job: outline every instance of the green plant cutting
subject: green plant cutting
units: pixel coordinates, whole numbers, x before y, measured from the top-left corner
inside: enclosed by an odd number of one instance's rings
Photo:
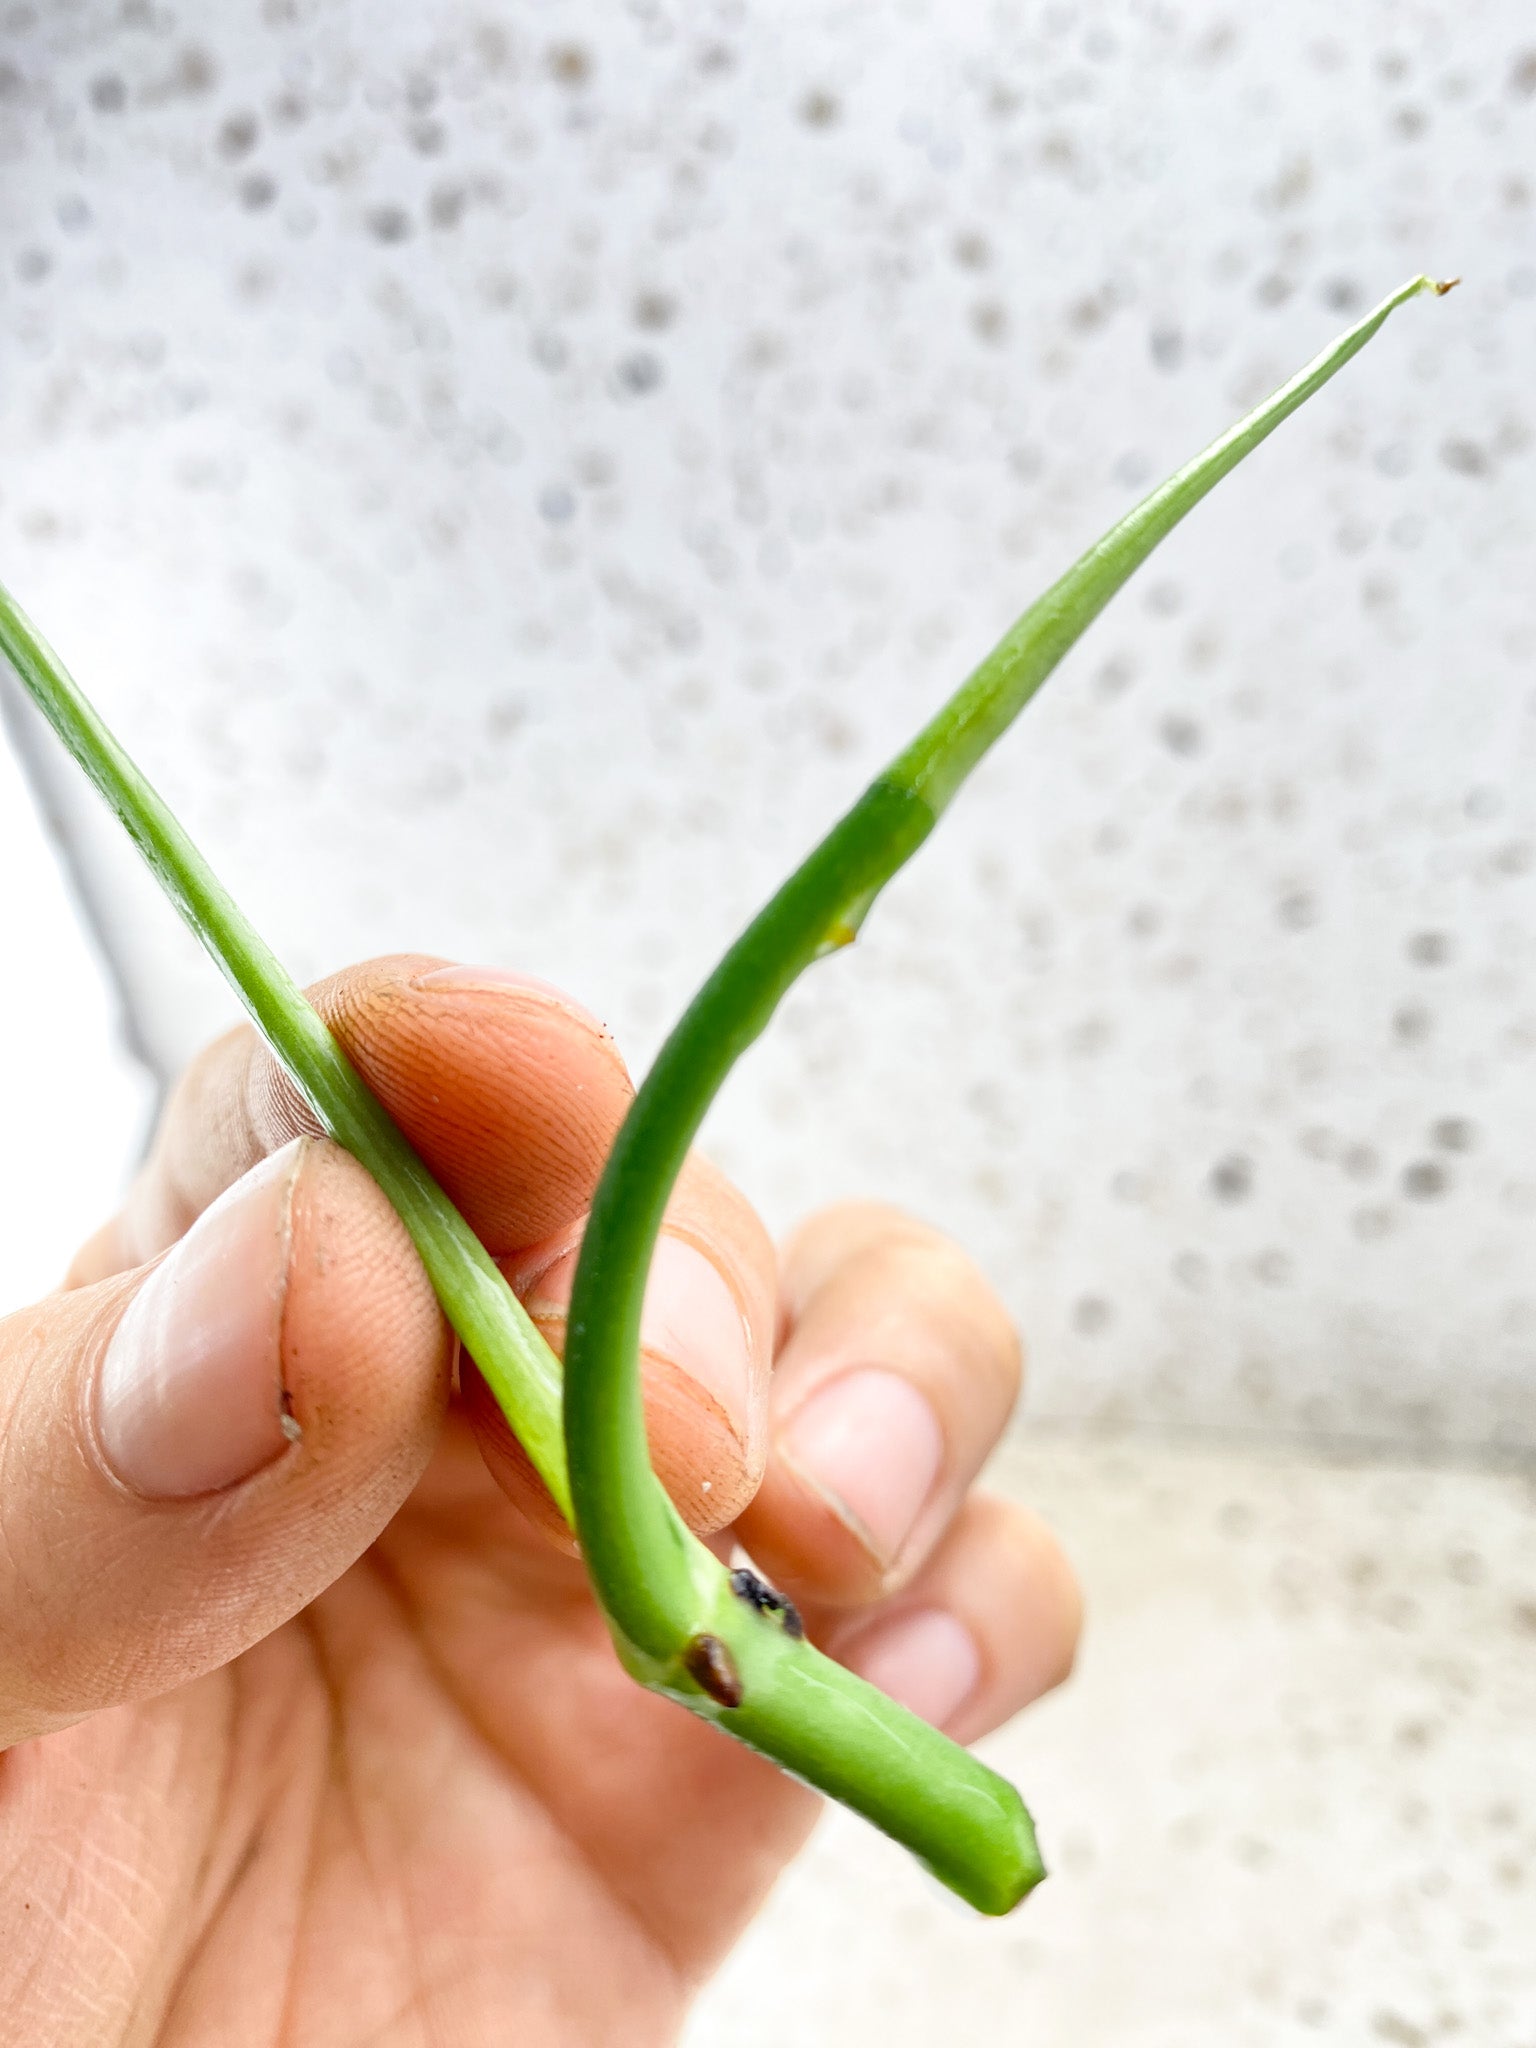
[[[491,1258],[356,1072],[335,1039],[15,601],[0,588],[0,652],[125,827],[173,903],[222,970],[327,1133],[367,1167],[401,1216],[446,1314],[576,1537],[621,1660],[635,1679],[692,1710],[875,1823],[980,1911],[1006,1913],[1045,1875],[1031,1819],[1014,1787],[939,1732],[815,1649],[791,1604],[746,1570],[729,1571],[685,1525],[649,1464],[640,1385],[639,1324],[649,1265],[672,1188],[707,1110],[739,1057],[764,1030],[785,993],[810,963],[852,942],[880,891],[922,844],[965,779],[1105,605],[1179,521],[1274,430],[1337,373],[1408,299],[1452,288],[1422,276],[1407,282],[1244,418],[1140,502],[1037,599],[912,743],[880,774],[731,946],[663,1046],[613,1144],[586,1229],[571,1301],[563,1371]]]

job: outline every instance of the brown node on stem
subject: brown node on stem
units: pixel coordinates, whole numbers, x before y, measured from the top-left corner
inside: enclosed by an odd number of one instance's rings
[[[698,1634],[689,1639],[683,1652],[682,1662],[689,1675],[707,1695],[726,1708],[736,1708],[744,1699],[744,1686],[733,1656],[724,1642],[713,1634]]]
[[[1442,281],[1434,281],[1433,286],[1434,291],[1437,296],[1443,296],[1455,288],[1463,281],[1458,276]]]

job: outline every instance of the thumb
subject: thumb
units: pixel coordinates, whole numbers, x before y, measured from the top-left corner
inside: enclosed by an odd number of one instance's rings
[[[451,1357],[448,1335],[422,1268],[387,1200],[355,1160],[324,1140],[297,1139],[236,1182],[158,1263],[48,1300],[0,1323],[0,1749],[101,1708],[158,1694],[227,1662],[304,1606],[362,1553],[410,1490],[430,1454],[446,1398]]]

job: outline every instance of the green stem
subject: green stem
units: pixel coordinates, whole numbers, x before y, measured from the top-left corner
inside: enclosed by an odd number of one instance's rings
[[[671,1189],[706,1112],[736,1060],[766,1027],[783,995],[811,962],[852,939],[879,891],[916,851],[959,786],[1115,592],[1194,505],[1365,345],[1395,308],[1418,294],[1451,286],[1414,278],[1134,509],[1036,601],[923,732],[887,769],[772,899],[725,956],[665,1043],[612,1148],[586,1229],[571,1302],[566,1348],[565,1425],[576,1526],[590,1574],[625,1662],[641,1681],[670,1693],[858,1809],[921,1855],[946,1881],[983,1910],[1006,1910],[1043,1875],[1028,1818],[1013,1789],[876,1692],[730,1594],[721,1566],[684,1525],[648,1464],[639,1375],[639,1330],[646,1276]],[[697,1647],[702,1640],[722,1645],[740,1678],[740,1700],[725,1704]]]
[[[354,1154],[375,1178],[402,1218],[447,1315],[510,1420],[534,1465],[568,1520],[571,1512],[561,1420],[561,1368],[493,1261],[357,1073],[311,1004],[220,884],[185,831],[74,683],[61,661],[6,591],[0,586],[0,650],[44,715],[119,818],[170,899],[227,977],[261,1033],[311,1106],[323,1130]]]
[[[879,891],[919,846],[960,783],[1113,593],[1197,500],[1365,344],[1396,304],[1435,285],[1420,277],[1401,289],[1267,402],[1146,500],[1040,599],[923,733],[869,789],[732,947],[667,1042],[622,1128],[599,1187],[579,1264],[569,1326],[562,1441],[559,1367],[488,1255],[363,1083],[337,1043],[21,611],[0,588],[0,651],[122,822],[176,906],[224,972],[325,1129],[370,1169],[402,1217],[443,1305],[555,1499],[576,1524],[593,1582],[627,1666],[639,1677],[856,1809],[919,1855],[942,1880],[985,1912],[1005,1912],[1044,1875],[1029,1817],[1013,1788],[937,1732],[737,1598],[723,1569],[679,1519],[649,1467],[639,1386],[639,1319],[648,1267],[668,1196],[703,1115],[741,1052],[762,1032],[788,987],[812,960],[851,941]]]

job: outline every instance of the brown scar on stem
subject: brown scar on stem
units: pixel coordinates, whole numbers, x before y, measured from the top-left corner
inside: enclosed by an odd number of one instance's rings
[[[682,1662],[687,1673],[704,1692],[722,1706],[732,1708],[739,1706],[744,1698],[744,1687],[733,1656],[724,1642],[713,1634],[699,1634],[690,1638],[683,1652]]]
[[[1459,275],[1446,280],[1433,282],[1433,290],[1437,296],[1444,296],[1463,282]]]

